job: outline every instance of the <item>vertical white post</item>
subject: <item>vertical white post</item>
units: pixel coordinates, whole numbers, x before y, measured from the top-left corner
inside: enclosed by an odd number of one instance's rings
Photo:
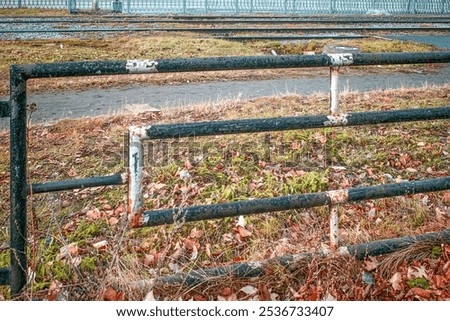
[[[330,69],[330,109],[332,115],[339,115],[339,67],[333,66]],[[336,251],[339,246],[339,230],[338,209],[338,205],[332,203],[329,205],[330,225],[330,247],[332,251]]]
[[[330,66],[330,108],[332,115],[335,115],[339,113],[339,67],[332,66],[331,68]]]
[[[338,204],[344,203],[348,201],[348,190],[337,190],[335,191],[331,191],[327,192],[327,196],[329,197],[330,201],[329,209],[330,217],[330,248],[333,252],[338,250],[339,246],[339,227],[338,208],[339,210]]]
[[[128,199],[127,210],[129,222],[133,226],[139,218],[139,212],[142,207],[142,181],[143,173],[142,175],[143,161],[143,146],[142,141],[146,136],[146,128],[131,126],[128,132],[129,136],[128,143],[129,143],[128,150],[128,160],[129,164],[128,175]]]
[[[330,219],[330,247],[332,251],[336,251],[339,247],[339,226],[338,209],[338,205],[330,205],[329,207]]]
[[[339,53],[339,51],[348,49],[341,46],[339,47],[330,47],[325,50],[330,59],[330,108],[332,116],[339,116],[340,112],[339,105],[339,70],[340,66],[349,65],[353,63],[353,55],[346,53]],[[330,249],[335,252],[339,247],[339,229],[338,204],[346,202],[348,198],[348,192],[345,190],[339,191],[329,192],[328,195],[330,199],[329,209],[330,221]]]

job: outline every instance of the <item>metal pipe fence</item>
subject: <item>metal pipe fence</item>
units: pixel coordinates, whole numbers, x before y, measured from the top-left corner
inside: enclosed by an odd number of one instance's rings
[[[54,9],[68,9],[70,13],[79,10],[89,11],[102,10],[129,13],[152,14],[207,14],[214,13],[241,14],[256,13],[279,14],[367,14],[374,13],[397,14],[450,14],[450,2],[446,0],[319,0],[0,0],[0,8],[31,8]]]
[[[327,205],[330,210],[330,233],[331,249],[340,250],[337,237],[339,225],[337,206],[341,203],[450,189],[450,177],[372,186],[358,187],[346,190],[330,191],[211,205],[203,205],[179,209],[144,211],[142,201],[143,139],[218,135],[325,127],[348,126],[437,119],[449,119],[450,107],[353,113],[345,114],[340,112],[338,102],[339,70],[341,66],[436,63],[450,63],[450,51],[409,53],[349,53],[344,51],[353,49],[339,47],[345,52],[337,53],[331,48],[329,53],[309,56],[295,55],[277,56],[192,58],[186,59],[136,60],[77,62],[14,65],[10,66],[10,99],[6,102],[0,102],[0,116],[10,118],[10,251],[11,267],[0,267],[0,284],[10,284],[12,297],[17,297],[27,284],[27,196],[30,192],[41,193],[93,186],[118,185],[128,183],[128,199],[127,210],[130,227],[152,226],[174,222],[174,213],[179,213],[186,222],[205,219],[266,212]],[[29,183],[27,177],[27,80],[36,78],[165,73],[224,70],[291,68],[302,68],[307,67],[329,67],[331,80],[330,97],[331,115],[239,120],[135,127],[129,128],[129,168],[127,173],[57,182]]]

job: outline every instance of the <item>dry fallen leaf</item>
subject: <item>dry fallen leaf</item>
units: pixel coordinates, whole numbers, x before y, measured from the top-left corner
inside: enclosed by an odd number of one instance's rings
[[[410,279],[419,278],[423,278],[428,279],[428,276],[426,272],[426,268],[423,266],[416,267],[412,266],[409,266],[407,270],[407,277],[410,281]]]
[[[252,233],[243,227],[241,226],[237,226],[237,230],[239,234],[242,238],[246,238],[252,235]]]
[[[50,285],[49,289],[46,295],[46,300],[49,301],[56,301],[59,293],[62,291],[62,283],[57,280],[54,280]]]
[[[157,261],[157,259],[155,255],[151,254],[146,254],[144,260],[144,265],[148,267],[152,267],[156,265]]]
[[[369,256],[367,260],[364,261],[364,264],[367,271],[370,272],[376,270],[380,263],[378,261],[376,257],[373,257]]]
[[[117,218],[113,217],[111,217],[108,221],[109,225],[112,226],[116,225],[119,221]]]
[[[184,241],[184,245],[186,248],[187,249],[192,251],[195,247],[197,250],[200,246],[200,245],[197,241],[189,239],[185,239]]]
[[[73,166],[67,173],[69,177],[73,177],[77,176],[77,172]]]
[[[116,301],[117,297],[118,296],[116,291],[111,287],[109,287],[105,290],[104,291],[102,296],[104,301]]]
[[[410,289],[413,294],[421,297],[426,299],[430,299],[432,295],[432,291],[423,289],[418,287],[415,287]]]
[[[192,238],[199,238],[203,237],[205,233],[203,233],[205,232],[196,228],[193,228],[190,233],[189,237]]]
[[[67,245],[60,248],[60,252],[57,256],[56,258],[59,260],[64,259],[69,257],[73,257],[78,255],[78,251],[79,251],[77,243],[71,243]]]
[[[86,212],[86,216],[87,220],[95,220],[99,218],[100,218],[101,214],[98,208],[93,208],[95,209],[89,210]]]
[[[400,272],[396,272],[389,280],[394,290],[399,291],[403,289],[402,282],[402,277]]]
[[[198,252],[197,247],[193,247],[192,249],[192,253],[190,259],[192,261],[196,260],[198,256]]]
[[[253,295],[257,293],[258,291],[258,289],[250,285],[246,285],[248,286],[245,286],[238,291],[241,291],[248,295]]]
[[[114,215],[118,216],[123,213],[125,213],[125,210],[123,206],[121,205],[120,205],[115,209],[114,210]]]
[[[225,297],[230,296],[233,292],[233,291],[230,287],[226,287],[220,291],[220,295]]]

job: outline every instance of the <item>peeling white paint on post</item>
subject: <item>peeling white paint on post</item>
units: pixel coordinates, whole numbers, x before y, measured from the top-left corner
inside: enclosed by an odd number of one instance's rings
[[[330,106],[331,114],[336,116],[339,112],[339,67],[331,67],[330,70]]]
[[[128,60],[126,64],[126,68],[129,72],[130,73],[134,74],[135,73],[154,73],[158,72],[157,68],[158,62],[154,60]]]
[[[352,65],[353,61],[353,54],[349,53],[329,53],[328,56],[329,56],[331,65],[330,70],[330,107],[332,115],[335,115],[339,113],[339,68],[342,66]],[[333,50],[341,50],[341,47],[334,47]],[[342,47],[343,50],[346,47]]]
[[[328,121],[323,122],[325,126],[332,126],[345,125],[348,123],[347,114],[340,114],[339,103],[339,68],[342,66],[347,66],[352,64],[354,60],[352,53],[346,53],[342,51],[358,49],[356,48],[351,48],[344,46],[331,46],[326,48],[327,54],[330,59],[331,66],[330,69],[330,106],[331,116],[328,116]],[[329,211],[330,217],[330,247],[333,252],[337,251],[339,247],[339,229],[338,208],[337,204],[345,202],[348,198],[348,191],[340,190],[342,191],[335,191],[327,193],[327,194],[330,199]]]
[[[130,222],[133,222],[136,215],[142,207],[142,185],[143,151],[143,147],[142,140],[147,138],[146,128],[143,127],[131,126],[128,131],[129,137],[129,147],[128,156],[129,160],[128,179],[128,202],[127,206],[128,218]]]
[[[327,196],[329,197],[330,201],[329,209],[330,219],[330,249],[334,252],[339,249],[339,223],[338,208],[339,210],[338,204],[345,203],[348,201],[348,190],[338,190],[332,191],[327,192]]]
[[[327,116],[328,120],[324,122],[324,126],[339,126],[344,125],[344,126],[348,124],[348,117],[349,115],[344,113],[344,114],[331,115]]]
[[[330,249],[334,252],[338,249],[339,245],[339,226],[338,209],[338,205],[330,205],[329,207],[330,221]]]
[[[353,64],[354,58],[353,59],[353,54],[349,53],[328,53],[330,54],[326,54],[330,57],[331,67],[336,67],[347,66]],[[341,48],[339,47],[335,47],[336,50],[340,50]],[[342,48],[343,51],[347,48],[343,47]]]

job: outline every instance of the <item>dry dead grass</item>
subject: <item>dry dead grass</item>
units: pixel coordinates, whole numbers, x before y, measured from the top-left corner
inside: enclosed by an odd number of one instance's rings
[[[129,34],[98,40],[94,35],[81,39],[76,38],[70,39],[15,41],[0,41],[0,79],[0,96],[6,95],[9,90],[9,65],[14,64],[47,63],[73,61],[88,61],[142,59],[184,58],[193,57],[270,55],[272,51],[282,54],[301,54],[305,51],[313,51],[320,54],[324,45],[338,43],[334,40],[283,42],[275,41],[261,41],[239,42],[216,39],[200,38],[191,34],[164,34],[152,33],[147,35],[137,34]],[[103,88],[129,86],[131,80],[134,84],[162,84],[224,80],[267,79],[316,76],[326,71],[315,69],[288,69],[281,72],[277,70],[205,72],[200,73],[135,75],[128,77],[111,76],[93,77],[80,77],[68,79],[48,79],[32,80],[28,82],[29,92],[39,92],[65,90],[69,89],[74,90],[92,87]],[[360,47],[362,52],[390,52],[399,51],[408,52],[437,50],[433,46],[401,41],[392,41],[379,39],[339,41],[339,44]],[[381,68],[353,68],[353,73],[375,73],[406,72],[411,68],[407,66],[385,66]],[[436,66],[427,66],[427,72],[431,72],[440,67]]]

